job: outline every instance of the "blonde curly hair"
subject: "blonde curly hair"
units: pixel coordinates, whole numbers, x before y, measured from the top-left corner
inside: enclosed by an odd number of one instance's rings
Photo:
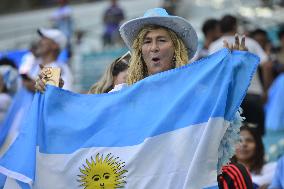
[[[128,75],[127,82],[128,85],[132,85],[138,81],[143,79],[148,76],[148,73],[146,65],[142,57],[142,47],[144,39],[148,32],[159,29],[163,29],[167,31],[173,43],[175,51],[174,50],[175,64],[175,68],[182,66],[188,63],[189,60],[187,50],[185,46],[183,41],[176,34],[176,33],[169,29],[161,26],[155,25],[147,25],[141,29],[133,43],[132,49],[133,49],[131,57],[130,64],[128,71]]]

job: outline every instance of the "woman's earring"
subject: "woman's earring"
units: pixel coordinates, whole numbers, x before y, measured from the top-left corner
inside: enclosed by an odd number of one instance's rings
[[[176,56],[174,55],[172,59],[172,62],[175,68],[176,65]]]

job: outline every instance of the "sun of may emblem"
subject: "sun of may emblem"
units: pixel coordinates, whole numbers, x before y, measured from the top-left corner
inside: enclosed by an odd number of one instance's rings
[[[80,186],[84,187],[84,189],[111,189],[124,188],[124,187],[126,183],[124,174],[128,171],[124,169],[125,163],[125,162],[120,161],[118,157],[114,157],[111,153],[106,155],[105,159],[102,154],[101,156],[99,153],[96,156],[95,161],[92,156],[90,162],[87,158],[86,160],[86,164],[83,164],[83,168],[79,168],[82,174],[77,176],[79,177],[78,181],[82,184]]]

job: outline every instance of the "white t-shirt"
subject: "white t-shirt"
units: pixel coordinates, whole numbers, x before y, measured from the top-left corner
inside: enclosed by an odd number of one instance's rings
[[[34,53],[29,52],[25,54],[22,58],[21,62],[22,62],[20,67],[19,68],[19,73],[22,74],[29,74],[29,73],[34,67],[38,65],[40,61],[32,54]]]
[[[253,183],[257,184],[259,186],[266,184],[270,184],[272,181],[274,174],[276,168],[277,162],[272,162],[265,164],[262,169],[260,174],[257,175],[253,173],[251,173]]]
[[[264,62],[268,61],[268,57],[267,55],[259,44],[254,40],[248,37],[246,37],[245,42],[247,47],[249,51],[250,52],[256,55],[260,58],[260,64],[264,63]],[[223,48],[223,41],[226,40],[227,40],[229,44],[234,44],[235,40],[235,36],[224,36],[220,38],[212,43],[211,44],[209,47],[209,54],[212,54],[217,51]],[[249,94],[254,94],[261,95],[263,92],[263,88],[258,74],[256,73],[253,78],[252,80],[249,88],[248,91]]]
[[[108,92],[109,93],[122,90],[123,89],[127,87],[127,84],[125,83],[120,83],[122,84],[115,85],[113,89]]]

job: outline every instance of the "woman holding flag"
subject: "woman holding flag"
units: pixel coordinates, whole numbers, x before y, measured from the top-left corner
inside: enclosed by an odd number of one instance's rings
[[[113,94],[104,94],[100,96],[94,96],[93,100],[101,98],[108,98],[110,105],[105,107],[103,117],[111,118],[113,115],[115,121],[121,123],[117,125],[96,125],[91,129],[100,130],[96,135],[97,142],[118,145],[115,147],[134,147],[128,150],[138,150],[129,156],[121,154],[126,160],[126,167],[129,171],[126,188],[185,188],[196,189],[205,188],[217,182],[216,169],[220,170],[221,166],[227,161],[234,152],[231,148],[236,140],[240,117],[232,121],[241,99],[249,83],[249,79],[257,63],[257,58],[252,55],[240,52],[230,55],[226,49],[214,55],[208,57],[209,69],[205,59],[195,63],[194,67],[185,66],[180,69],[174,69],[189,64],[189,60],[194,56],[197,48],[197,34],[189,22],[183,18],[176,16],[170,16],[163,8],[155,8],[147,11],[142,17],[131,20],[122,25],[120,29],[121,36],[131,52],[131,59],[128,71],[127,83],[129,87]],[[244,36],[240,42],[236,35],[235,45],[229,45],[226,41],[223,46],[233,50],[246,50]],[[113,138],[121,132],[124,137],[117,138],[114,143],[108,142],[107,133],[100,132],[107,129]],[[42,72],[37,81],[37,86],[43,86],[48,77]],[[81,171],[82,185],[87,187],[92,181],[83,180],[89,174],[85,171]],[[171,84],[172,80],[182,80],[191,76],[190,81],[185,83],[181,82],[176,86]],[[145,104],[149,111],[149,105],[156,114],[150,113],[137,108]],[[151,138],[158,137],[162,138],[166,134],[170,135],[162,142],[157,142]],[[107,162],[111,155],[107,155],[105,161],[97,155],[96,162]],[[154,97],[160,95],[158,100],[150,104],[148,98]],[[124,106],[123,111],[117,111],[120,104]],[[194,108],[198,105],[201,108],[190,111],[188,107]],[[192,127],[179,126],[184,123],[191,124]],[[251,65],[244,65],[244,61],[252,61]],[[157,90],[165,91],[164,94],[156,94]],[[183,141],[177,142],[180,138],[178,134],[182,135]],[[97,177],[94,181],[101,179],[100,175],[96,173]],[[136,141],[138,145],[133,145],[130,140]],[[92,165],[87,161],[89,167],[86,171],[90,170]],[[244,84],[238,81],[245,77]],[[124,186],[127,182],[121,182],[120,186]],[[123,104],[119,99],[125,97]],[[190,85],[189,90],[185,89],[186,85]],[[193,141],[188,140],[200,135]],[[197,76],[191,72],[200,72]],[[177,133],[182,129],[186,129],[182,133]],[[233,61],[234,66],[227,65]],[[172,120],[164,119],[173,116]],[[93,116],[101,116],[99,112]],[[149,130],[139,132],[144,128]],[[139,156],[143,151],[145,156]],[[130,166],[135,164],[135,170]],[[215,74],[208,75],[207,71]],[[201,75],[202,79],[195,79]],[[47,124],[52,123],[49,118]],[[147,170],[147,163],[151,163]],[[74,116],[72,121],[78,119]],[[64,106],[64,111],[69,109]],[[169,100],[174,97],[177,100]],[[87,106],[89,103],[81,103]],[[75,134],[79,132],[77,127]],[[145,134],[143,137],[137,134]],[[41,91],[42,87],[36,88]],[[196,90],[201,93],[195,94]],[[96,165],[93,159],[92,164]],[[180,109],[175,110],[176,106]],[[119,117],[123,119],[118,121]]]

